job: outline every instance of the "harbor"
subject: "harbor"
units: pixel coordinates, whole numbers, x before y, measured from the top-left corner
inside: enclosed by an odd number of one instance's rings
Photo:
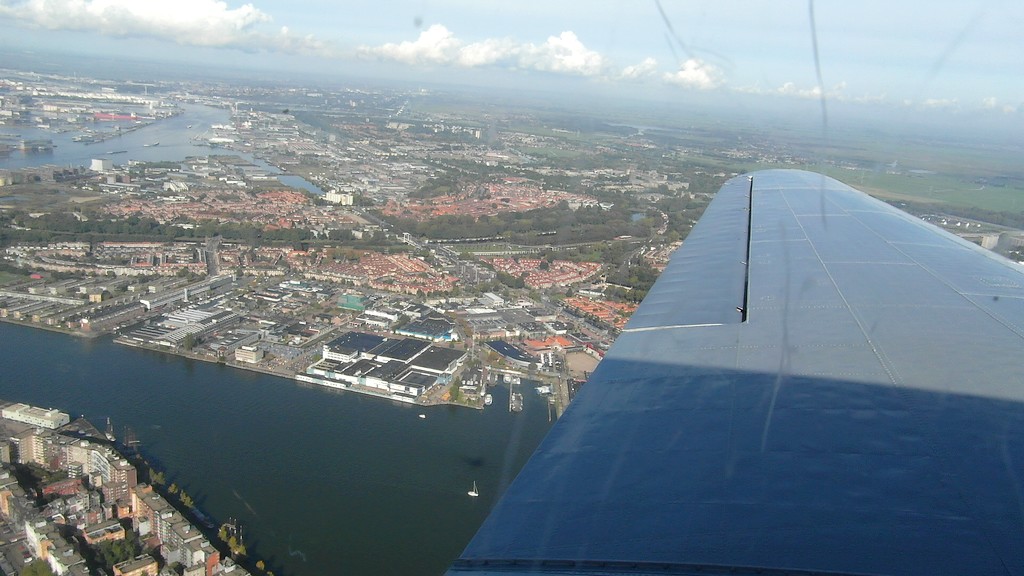
[[[64,405],[96,422],[111,419],[136,431],[142,453],[162,469],[173,472],[169,479],[186,490],[217,524],[233,516],[246,526],[248,545],[280,575],[310,575],[336,573],[441,573],[463,548],[497,497],[549,429],[543,396],[524,394],[525,411],[430,410],[423,419],[415,406],[312,386],[296,386],[292,381],[212,363],[116,344],[108,337],[84,339],[6,323],[0,325],[0,360],[5,367],[0,396],[36,405]],[[507,387],[490,387],[498,406],[508,405]],[[466,491],[476,479],[481,497],[467,498]],[[336,536],[326,541],[321,536],[328,531]],[[306,558],[288,552],[301,550]]]

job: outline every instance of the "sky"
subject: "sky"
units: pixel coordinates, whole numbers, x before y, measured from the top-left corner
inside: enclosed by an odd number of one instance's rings
[[[27,51],[58,51],[271,69],[316,71],[330,75],[358,74],[432,80],[535,86],[571,82],[582,89],[647,91],[683,97],[723,98],[733,95],[815,100],[856,103],[955,112],[979,110],[1024,119],[1024,3],[1017,1],[932,0],[927,2],[877,0],[841,1],[745,0],[741,3],[716,0],[512,0],[379,0],[373,1],[281,0],[0,0],[0,18],[7,23],[0,46]]]

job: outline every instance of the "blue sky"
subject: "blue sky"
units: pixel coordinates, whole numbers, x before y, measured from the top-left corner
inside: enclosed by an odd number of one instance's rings
[[[331,74],[375,74],[418,78],[502,81],[517,85],[572,80],[585,86],[702,94],[716,98],[736,93],[813,100],[823,91],[833,101],[880,103],[900,107],[958,111],[982,109],[1019,118],[1024,114],[1024,5],[1017,1],[974,2],[943,0],[925,2],[857,1],[818,1],[814,6],[822,81],[820,87],[815,70],[808,2],[787,0],[730,2],[662,0],[661,10],[655,1],[505,0],[382,0],[366,2],[255,0],[245,4],[232,0],[0,0],[0,17],[8,23],[1,43],[9,48],[63,50],[223,64],[253,63],[272,68],[319,70]]]

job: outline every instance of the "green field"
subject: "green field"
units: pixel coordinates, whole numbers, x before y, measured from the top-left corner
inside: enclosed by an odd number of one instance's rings
[[[579,150],[569,150],[553,147],[536,147],[522,146],[517,149],[523,152],[531,155],[544,157],[553,160],[574,160],[584,156],[590,155],[589,151]]]
[[[27,276],[23,274],[17,274],[5,271],[0,271],[0,286],[6,286],[12,284],[16,282],[25,280]]]
[[[964,207],[974,207],[992,211],[1020,213],[1024,211],[1024,189],[1008,185],[999,187],[970,182],[960,178],[935,173],[915,175],[878,173],[860,170],[826,169],[827,174],[858,189],[883,199],[933,203]]]

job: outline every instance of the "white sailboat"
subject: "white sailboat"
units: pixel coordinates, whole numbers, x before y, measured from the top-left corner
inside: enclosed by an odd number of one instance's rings
[[[472,497],[478,497],[479,493],[477,489],[477,485],[475,481],[474,480],[472,490],[468,491],[468,495]]]

